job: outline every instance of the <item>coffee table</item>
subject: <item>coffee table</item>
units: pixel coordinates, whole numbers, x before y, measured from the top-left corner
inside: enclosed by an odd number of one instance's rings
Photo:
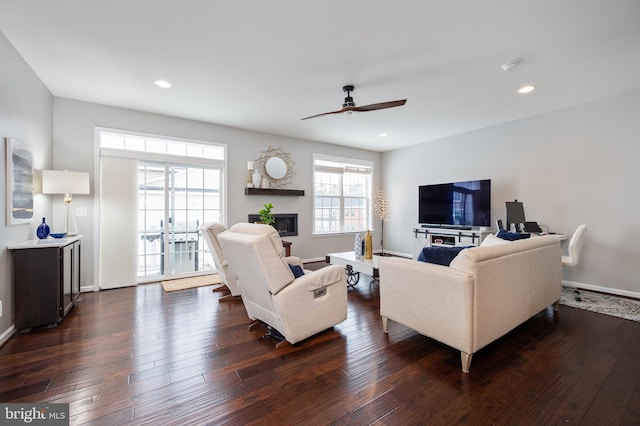
[[[326,262],[330,264],[345,266],[347,283],[350,287],[354,287],[359,281],[361,273],[369,275],[373,277],[371,283],[377,283],[379,278],[378,263],[379,256],[373,255],[372,259],[366,259],[363,257],[356,259],[354,251],[349,252],[331,253],[326,255]]]

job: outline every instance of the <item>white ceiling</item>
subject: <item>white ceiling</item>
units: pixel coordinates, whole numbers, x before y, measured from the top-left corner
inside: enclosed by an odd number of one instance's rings
[[[309,2],[292,0],[251,1],[143,0],[88,1],[84,0],[0,0],[0,29],[55,96],[136,109],[253,130],[382,151],[415,144],[640,88],[640,0],[561,0],[414,1],[362,0]],[[302,117],[340,109],[345,95],[341,89],[344,84],[355,84],[354,101],[359,105],[408,98],[406,106],[348,116],[333,115],[302,121]],[[538,89],[529,95],[518,95],[515,90],[527,82]],[[501,65],[519,57],[521,64],[510,72],[503,72]],[[158,89],[152,81],[163,78],[174,84],[172,89]]]

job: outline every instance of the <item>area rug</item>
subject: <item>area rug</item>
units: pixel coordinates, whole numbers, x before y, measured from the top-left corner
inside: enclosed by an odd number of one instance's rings
[[[572,307],[635,321],[640,322],[640,301],[612,295],[593,292],[579,289],[579,295],[575,293],[573,288],[568,288],[562,287],[560,304]],[[579,301],[575,300],[576,295],[582,300]]]
[[[165,292],[169,292],[205,286],[220,284],[221,282],[219,275],[217,273],[215,274],[203,275],[199,276],[163,281],[162,285]]]

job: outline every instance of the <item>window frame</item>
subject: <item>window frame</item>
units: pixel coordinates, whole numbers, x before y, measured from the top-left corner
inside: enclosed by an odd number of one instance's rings
[[[346,235],[360,233],[372,228],[373,218],[373,209],[374,161],[313,153],[313,195],[312,218],[312,236],[323,236]],[[318,220],[322,224],[325,215],[321,214],[317,216],[318,211],[327,210],[317,206],[318,197],[339,198],[339,207],[338,230],[318,230]],[[345,215],[346,211],[345,199],[363,198],[367,217],[364,222],[364,229],[346,229]],[[339,195],[318,194],[318,189],[317,173],[323,171],[330,173],[335,170],[339,177]],[[345,193],[344,175],[367,175],[367,179],[364,197]],[[328,217],[333,216],[335,209],[329,207]],[[343,170],[338,173],[339,168]]]

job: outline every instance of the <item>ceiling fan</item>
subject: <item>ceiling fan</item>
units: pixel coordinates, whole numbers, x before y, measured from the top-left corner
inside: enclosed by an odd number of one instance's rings
[[[338,114],[351,115],[357,112],[364,112],[384,109],[396,107],[404,105],[407,99],[384,102],[362,106],[357,106],[351,96],[351,92],[354,91],[354,85],[343,85],[343,91],[347,93],[343,104],[343,108],[340,110],[318,114],[303,118],[300,120],[304,120],[332,114]]]

